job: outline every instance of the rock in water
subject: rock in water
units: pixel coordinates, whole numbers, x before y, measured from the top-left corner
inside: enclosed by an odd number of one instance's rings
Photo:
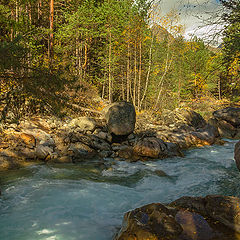
[[[180,235],[180,239],[202,240],[209,240],[213,238],[214,236],[214,232],[213,230],[208,223],[204,218],[204,217],[196,213],[188,211],[189,210],[179,210],[175,217],[175,220],[182,226],[183,230],[182,234]]]
[[[155,203],[147,205],[128,212],[124,215],[123,226],[119,233],[114,240],[145,240],[150,239],[148,240],[169,239],[174,239],[181,234],[183,230],[181,226],[174,218],[174,216],[176,213],[174,210],[172,211],[163,205],[159,203]]]
[[[127,135],[131,134],[134,130],[136,121],[136,113],[133,104],[126,102],[122,101],[124,102],[115,102],[105,109],[105,117],[107,122],[108,130],[109,132],[119,136],[120,135]]]
[[[196,240],[225,239],[237,239],[237,232],[240,232],[240,199],[236,197],[214,195],[210,195],[205,197],[183,197],[167,205],[164,205],[160,203],[153,203],[128,212],[124,216],[122,227],[115,239],[116,240],[179,240]],[[236,238],[231,237],[236,235]],[[225,227],[227,227],[227,233]]]
[[[224,225],[228,227],[234,231],[240,233],[240,199],[236,197],[229,196],[213,195],[209,195],[205,197],[182,197],[171,203],[170,206],[182,209],[186,209],[189,211],[193,211],[198,213],[205,217],[209,217],[214,220],[219,222]]]
[[[234,151],[234,158],[236,162],[237,167],[239,170],[240,172],[240,141],[236,143]]]

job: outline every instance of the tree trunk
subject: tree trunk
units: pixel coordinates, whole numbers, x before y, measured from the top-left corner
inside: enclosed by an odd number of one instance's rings
[[[112,36],[110,28],[109,31],[109,49],[108,64],[108,74],[109,90],[109,103],[112,103],[112,86],[111,71],[111,62],[112,46]]]
[[[220,101],[221,99],[221,79],[219,76],[218,85],[218,95]]]
[[[49,46],[49,54],[50,66],[52,65],[53,55],[53,35],[54,19],[54,0],[50,0],[50,31]]]
[[[137,45],[135,40],[135,47],[134,62],[134,79],[133,94],[133,104],[135,108],[136,106],[136,92],[137,76]]]
[[[86,79],[87,66],[88,58],[88,45],[87,47],[88,38],[86,38],[84,49],[84,63],[82,67],[83,71],[83,79]]]
[[[148,86],[150,73],[151,69],[152,61],[152,53],[153,39],[153,35],[152,33],[151,43],[149,53],[149,57],[148,70],[146,78],[145,87],[144,92],[142,98],[140,102],[140,110],[142,105],[142,104],[146,95],[147,90]]]
[[[154,106],[154,108],[155,110],[159,102],[163,87],[163,82],[164,78],[168,71],[171,66],[172,62],[173,58],[172,60],[173,56],[170,60],[171,61],[167,61],[169,60],[167,59],[164,72],[160,80],[159,89],[158,95]],[[169,64],[167,63],[169,62]]]
[[[138,86],[138,111],[140,111],[140,98],[141,96],[140,97],[141,91],[141,72],[142,68],[141,70],[142,66],[142,45],[141,40],[140,38],[139,49],[139,71]]]
[[[128,40],[128,45],[127,60],[127,100],[129,103],[130,91],[130,47],[129,38]]]

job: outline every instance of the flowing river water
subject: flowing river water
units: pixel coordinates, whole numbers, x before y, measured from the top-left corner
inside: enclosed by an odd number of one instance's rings
[[[106,159],[104,163],[93,162],[76,165],[58,165],[50,166],[46,165],[34,166],[19,170],[0,173],[0,186],[2,193],[0,200],[0,240],[111,240],[120,226],[125,212],[148,203],[157,202],[167,203],[183,196],[204,196],[210,194],[219,194],[236,196],[240,197],[240,174],[236,167],[233,157],[234,145],[236,141],[231,141],[222,146],[209,146],[187,151],[184,158],[178,157],[155,161],[131,163],[122,161],[114,162],[110,159]]]

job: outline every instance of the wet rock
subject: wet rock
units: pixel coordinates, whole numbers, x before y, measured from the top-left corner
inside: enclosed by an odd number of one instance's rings
[[[205,197],[183,197],[167,205],[156,203],[149,204],[131,211],[127,212],[124,216],[122,227],[115,239],[116,240],[144,240],[148,239],[157,240],[161,239],[166,240],[199,240],[222,239],[233,239],[231,238],[226,238],[225,233],[232,236],[236,234],[234,233],[240,231],[240,198],[216,195],[210,195]]]
[[[237,232],[240,232],[240,199],[236,197],[225,196],[217,195],[210,195],[203,198],[201,197],[183,197],[171,203],[170,206],[187,209],[190,211],[194,211],[202,215],[202,216],[209,217],[220,222],[221,223],[226,226]]]
[[[126,213],[123,221],[122,228],[119,233],[115,238],[115,240],[144,240],[149,239],[153,240],[164,239],[174,239],[181,234],[183,230],[180,224],[176,221],[174,217],[176,212],[167,208],[163,205],[159,203],[151,204],[136,209]]]
[[[234,158],[238,169],[240,172],[240,141],[236,143],[235,145],[234,154]]]
[[[133,148],[134,154],[138,156],[144,157],[155,158],[159,158],[165,156],[167,156],[167,148],[164,142],[160,139],[152,137],[146,137],[148,138],[139,139],[141,140],[137,141]]]
[[[183,232],[181,233],[179,237],[180,239],[199,240],[208,240],[213,238],[216,234],[205,219],[204,218],[204,217],[196,213],[191,212],[187,210],[181,210],[179,211],[178,211],[175,217],[176,222],[178,222],[181,226],[183,228]]]
[[[116,135],[128,135],[132,133],[134,131],[136,119],[136,114],[134,106],[131,103],[127,102],[115,102],[109,106],[104,110],[105,116],[105,120],[106,118],[109,133],[112,133]]]
[[[228,107],[227,108],[221,109],[214,112],[213,111],[213,115],[216,119],[220,120],[224,120],[232,125],[236,127],[240,125],[240,108]]]

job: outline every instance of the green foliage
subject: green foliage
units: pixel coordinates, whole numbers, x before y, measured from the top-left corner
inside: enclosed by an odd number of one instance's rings
[[[240,4],[239,0],[233,0],[227,1],[223,0],[222,3],[226,10],[222,16],[222,18],[225,22],[224,36],[223,41],[223,62],[225,69],[222,74],[223,78],[223,90],[225,95],[233,99],[240,94],[240,80],[239,76],[240,68],[240,40],[239,42],[240,36]]]
[[[187,41],[181,36],[183,27],[179,22],[178,15],[173,10],[164,17],[152,1],[142,0],[72,0],[64,1],[54,0],[54,17],[53,32],[49,28],[49,1],[45,0],[12,0],[8,1],[4,0],[0,5],[0,19],[1,23],[0,38],[0,63],[1,83],[0,106],[0,111],[5,112],[15,104],[14,109],[25,109],[23,113],[31,112],[27,106],[26,101],[33,111],[37,111],[32,105],[41,106],[41,111],[45,108],[61,111],[61,108],[76,103],[88,108],[91,102],[86,99],[86,94],[91,98],[96,92],[104,98],[116,100],[128,100],[133,102],[140,112],[143,107],[158,109],[165,107],[174,108],[182,101],[209,95],[218,97],[220,93],[234,92],[240,84],[232,84],[237,83],[239,67],[239,1],[224,1],[223,3],[229,11],[223,16],[227,24],[225,31],[223,54],[213,52],[199,39],[194,39]],[[50,33],[53,33],[53,54],[50,54]],[[225,65],[220,65],[223,60]],[[33,103],[29,105],[29,101]]]

